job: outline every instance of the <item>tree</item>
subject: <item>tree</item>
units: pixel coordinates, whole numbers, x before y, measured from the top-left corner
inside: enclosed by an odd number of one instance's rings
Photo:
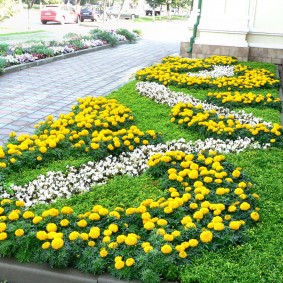
[[[0,0],[0,21],[1,23],[4,19],[9,18],[15,13],[15,8],[14,10],[15,4],[13,0]]]

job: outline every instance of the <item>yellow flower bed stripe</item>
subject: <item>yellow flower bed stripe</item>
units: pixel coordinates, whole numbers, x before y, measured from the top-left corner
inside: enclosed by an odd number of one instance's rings
[[[231,57],[221,56],[214,56],[204,59],[186,59],[178,57],[166,57],[161,64],[153,65],[137,71],[136,76],[137,80],[158,82],[164,85],[174,85],[187,88],[209,88],[233,90],[234,89],[246,89],[274,87],[279,87],[280,81],[274,77],[274,74],[264,69],[251,69],[245,66],[239,64],[235,65],[234,71],[235,75],[234,77],[221,77],[213,79],[209,77],[196,77],[188,76],[185,72],[191,71],[210,70],[212,66],[217,64],[228,65],[234,64],[238,61]]]
[[[202,105],[193,106],[191,103],[177,103],[171,110],[171,117],[170,121],[201,132],[206,136],[211,137],[224,139],[228,138],[235,139],[238,137],[252,137],[262,144],[267,143],[273,143],[274,146],[283,147],[283,138],[282,136],[283,128],[280,124],[275,123],[270,126],[263,123],[252,125],[246,123],[242,123],[233,116],[235,115],[230,115],[227,117],[217,115],[216,110],[203,110]]]

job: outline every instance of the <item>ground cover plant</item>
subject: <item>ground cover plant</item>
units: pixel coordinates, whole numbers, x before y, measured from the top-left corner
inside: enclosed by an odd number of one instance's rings
[[[0,254],[16,257],[20,261],[48,262],[53,267],[73,266],[81,270],[97,274],[108,270],[115,277],[128,279],[137,278],[145,282],[158,282],[162,279],[177,280],[184,282],[282,282],[281,242],[282,180],[282,127],[275,125],[278,120],[278,109],[266,108],[271,120],[255,115],[261,113],[255,104],[253,114],[205,102],[206,94],[202,90],[199,99],[189,96],[190,92],[175,87],[174,91],[153,83],[133,81],[104,99],[97,101],[90,98],[81,99],[71,112],[56,119],[49,117],[40,125],[34,137],[18,136],[13,133],[9,142],[2,150],[2,181],[1,195]],[[270,137],[266,131],[267,138],[258,140],[256,135],[232,137],[208,137],[201,131],[170,120],[170,112],[179,104],[189,103],[196,107],[201,104],[202,109],[214,109],[216,117],[233,115],[238,119],[251,127],[260,123],[272,129],[276,137]],[[149,130],[146,143],[137,140],[133,132],[125,132],[119,141],[121,145],[116,148],[115,143],[119,137],[118,128],[132,129],[141,134]],[[23,162],[29,158],[35,163],[35,170],[20,170],[16,163]],[[218,62],[234,63],[234,58],[219,58]],[[97,155],[97,144],[105,149],[105,155]],[[71,157],[77,153],[85,155],[75,162]],[[103,135],[106,124],[112,131],[110,135]],[[69,150],[59,151],[65,142]],[[40,152],[40,147],[46,147],[46,153]],[[65,139],[59,139],[65,130]],[[37,176],[40,171],[49,173]],[[75,165],[66,168],[67,163]],[[196,74],[203,74],[201,69]],[[128,115],[122,122],[123,115]],[[43,160],[36,160],[39,155]],[[24,199],[26,203],[17,200]]]
[[[118,42],[128,40],[135,43],[137,36],[135,33],[131,32],[126,29],[108,30],[95,29],[90,31],[88,35],[81,35],[73,33],[66,34],[62,42],[52,41],[37,41],[20,44],[11,45],[5,44],[0,44],[0,72],[4,72],[5,68],[15,65],[32,62],[42,59],[56,56],[77,51],[107,44],[114,46],[118,44]]]

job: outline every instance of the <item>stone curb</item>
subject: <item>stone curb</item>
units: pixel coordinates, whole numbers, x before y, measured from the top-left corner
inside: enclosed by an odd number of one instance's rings
[[[15,259],[7,258],[0,258],[0,280],[6,280],[10,283],[30,283],[34,282],[47,283],[125,283],[129,282],[129,281],[119,280],[114,278],[107,274],[98,276],[94,276],[90,274],[83,273],[75,269],[71,269],[71,268],[59,270],[50,268],[47,264],[23,263],[18,263]],[[132,283],[140,283],[140,281],[133,280],[135,281],[130,281]],[[171,283],[169,282],[163,282],[164,283]],[[170,282],[173,283],[178,283],[176,282]]]
[[[24,63],[19,65],[15,65],[10,67],[4,68],[4,72],[1,74],[4,75],[8,73],[16,72],[22,70],[37,66],[40,66],[49,63],[73,57],[97,51],[113,47],[115,48],[116,47],[109,44],[105,44],[105,45],[95,47],[81,50],[56,56],[35,61],[36,62]],[[125,41],[118,42],[117,46],[120,45],[132,43],[131,42],[127,40]]]

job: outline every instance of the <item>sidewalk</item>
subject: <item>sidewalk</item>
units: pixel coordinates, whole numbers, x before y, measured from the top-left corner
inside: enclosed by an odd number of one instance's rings
[[[165,56],[179,53],[180,40],[172,38],[166,38],[156,40],[151,38],[139,40],[136,44],[123,45],[55,62],[0,76],[0,94],[1,98],[0,107],[0,144],[6,141],[10,132],[14,131],[18,133],[32,133],[34,130],[33,126],[39,121],[44,119],[47,115],[51,114],[56,117],[61,113],[65,113],[69,112],[71,105],[75,104],[78,97],[93,96],[104,96],[123,85],[133,78],[134,74],[138,69],[157,62]]]

